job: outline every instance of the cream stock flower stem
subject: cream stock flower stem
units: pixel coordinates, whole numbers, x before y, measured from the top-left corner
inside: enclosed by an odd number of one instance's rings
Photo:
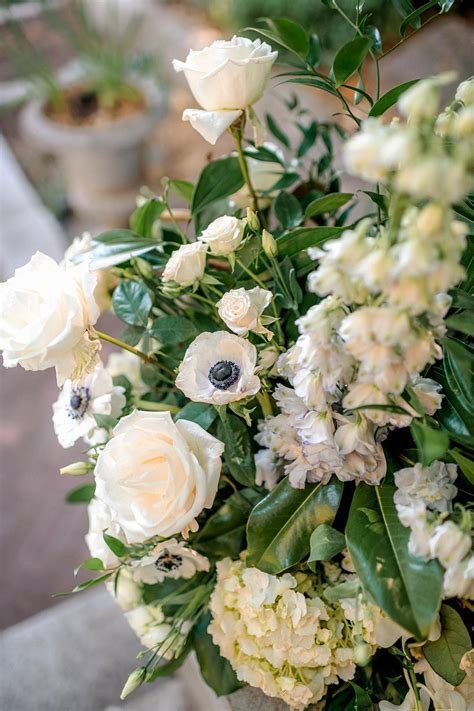
[[[149,356],[138,349],[116,338],[97,330],[95,330],[96,335],[102,340],[121,348],[133,354],[142,359],[145,363],[156,366],[158,368],[168,373],[173,378],[172,383],[174,384],[175,375],[173,371],[165,365],[157,360],[154,356]]]
[[[250,193],[252,204],[252,208],[257,214],[258,210],[258,199],[250,178],[247,162],[242,147],[242,139],[244,123],[241,119],[239,125],[234,125],[230,127],[229,131],[235,140],[239,162],[243,177]]]

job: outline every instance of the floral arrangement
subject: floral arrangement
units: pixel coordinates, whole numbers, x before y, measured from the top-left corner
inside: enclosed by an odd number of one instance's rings
[[[266,89],[277,54],[268,43],[239,37],[216,43],[173,65],[186,76],[199,108],[186,110],[183,117],[212,145],[227,130],[235,140],[236,153],[210,160],[194,184],[178,179],[164,179],[162,196],[142,196],[127,229],[76,239],[60,265],[39,252],[1,287],[0,341],[5,366],[37,370],[55,368],[60,394],[53,408],[53,426],[63,448],[83,439],[87,458],[64,467],[60,474],[90,478],[67,498],[89,504],[88,558],[80,568],[96,573],[72,592],[105,582],[145,648],[122,693],[123,698],[140,685],[176,670],[194,649],[205,681],[221,696],[248,684],[301,710],[314,703],[320,709],[467,709],[473,704],[473,657],[467,623],[474,601],[474,557],[471,551],[474,423],[472,415],[472,247],[467,243],[474,213],[468,194],[473,185],[474,78],[463,81],[441,114],[440,93],[455,78],[450,74],[402,84],[374,98],[360,84],[349,84],[367,57],[377,71],[384,54],[377,34],[360,13],[351,21],[356,37],[337,52],[330,75],[318,71],[319,40],[288,19],[271,20],[260,33],[293,56],[286,78],[338,96],[355,129],[349,137],[340,124],[319,122],[292,97],[286,104],[297,128],[290,137],[270,115],[265,122],[281,147],[263,141],[264,127],[253,106]],[[340,192],[332,141],[341,143],[347,172],[368,182],[367,191]],[[101,332],[95,327],[102,309],[110,307],[125,327],[119,339]],[[176,221],[169,198],[173,192],[190,206],[187,225]],[[101,340],[122,347],[104,363],[100,359]],[[383,114],[396,105],[398,116],[389,121]],[[405,17],[403,33],[420,12]]]

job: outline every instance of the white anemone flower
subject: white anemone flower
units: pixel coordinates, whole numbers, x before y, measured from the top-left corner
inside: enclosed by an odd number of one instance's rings
[[[107,415],[118,419],[126,403],[123,386],[114,386],[111,375],[100,362],[92,372],[79,381],[67,380],[64,385],[57,400],[53,405],[53,423],[55,432],[62,447],[67,448],[72,447],[78,439],[83,438],[90,443],[104,440],[104,436],[97,438],[98,430],[104,429],[98,427],[94,415]]]
[[[191,401],[222,405],[255,395],[260,390],[260,379],[255,373],[257,354],[255,346],[248,341],[233,334],[221,331],[211,333],[207,331],[199,335],[190,345],[179,368],[176,385]]]
[[[195,551],[180,543],[173,538],[157,544],[148,555],[133,563],[132,576],[135,581],[148,584],[161,583],[167,578],[178,579],[188,579],[194,576],[198,571],[209,571],[210,565],[209,560]]]

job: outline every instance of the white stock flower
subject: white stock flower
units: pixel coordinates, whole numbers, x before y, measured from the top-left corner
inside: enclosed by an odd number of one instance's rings
[[[67,380],[63,386],[57,401],[53,405],[53,425],[60,444],[65,448],[71,447],[80,438],[84,438],[88,441],[94,440],[99,428],[94,415],[108,415],[115,419],[119,417],[126,403],[123,387],[113,385],[112,377],[100,362],[93,371],[78,381]]]
[[[239,246],[243,238],[246,221],[229,215],[224,215],[212,221],[199,237],[200,241],[208,246],[212,254],[217,255],[226,255],[235,251]]]
[[[216,304],[219,315],[229,329],[239,336],[246,336],[249,331],[259,334],[264,334],[272,336],[272,332],[262,325],[261,318],[263,311],[270,305],[272,298],[272,293],[265,289],[259,287],[255,287],[249,290],[243,288],[233,289],[225,293],[221,299]]]
[[[105,568],[111,568],[116,566],[119,562],[117,557],[108,546],[105,541],[103,535],[104,531],[110,535],[120,540],[124,541],[124,535],[118,523],[112,521],[112,514],[110,508],[102,501],[95,497],[91,501],[88,506],[89,530],[85,537],[87,546],[92,557],[99,558],[103,563]]]
[[[439,109],[440,94],[442,86],[451,82],[455,79],[456,75],[454,72],[446,72],[439,75],[433,76],[417,82],[405,91],[398,100],[398,107],[402,114],[410,120],[419,121],[425,119],[433,119],[436,115]]]
[[[395,483],[398,489],[394,496],[394,500],[399,514],[404,507],[411,508],[419,500],[429,509],[440,513],[452,511],[452,501],[458,492],[453,483],[457,476],[457,468],[455,464],[448,464],[439,461],[435,461],[425,467],[418,463],[413,467],[408,467],[397,471],[394,475]]]
[[[416,161],[409,162],[400,169],[397,173],[395,182],[397,189],[419,199],[432,199],[444,204],[456,202],[462,199],[470,189],[471,180],[461,155],[455,156],[428,154],[420,156]]]
[[[223,331],[203,332],[190,344],[180,365],[175,385],[192,401],[220,405],[256,395],[260,388],[260,381],[255,372],[257,353],[255,346],[241,337]]]
[[[20,365],[26,370],[43,370],[55,366],[58,386],[62,385],[66,379],[80,377],[91,365],[99,348],[98,340],[90,340],[89,331],[99,316],[99,309],[93,296],[97,278],[88,271],[86,263],[76,266],[68,265],[63,269],[52,259],[38,251],[26,265],[16,270],[15,275],[0,285],[0,348],[3,352],[3,363],[6,368]]]
[[[382,426],[390,424],[396,427],[407,427],[411,422],[413,417],[417,415],[416,411],[412,408],[400,396],[390,397],[373,383],[355,381],[349,385],[348,390],[342,401],[343,407],[347,409],[363,408],[364,405],[374,406],[379,405],[385,406],[390,405],[394,405],[403,409],[406,413],[399,413],[373,407],[369,409],[360,409],[360,413],[368,419],[378,425]]]
[[[421,710],[413,691],[409,690],[406,695],[404,701],[400,704],[395,704],[385,700],[379,702],[379,711],[428,711],[430,707],[430,697],[424,688],[420,688],[419,692],[421,704]]]
[[[122,418],[114,430],[113,435],[99,455],[95,471],[96,485],[96,496],[110,507],[113,520],[119,523],[129,543],[141,542],[155,535],[167,537],[180,532],[186,536],[190,530],[195,531],[198,527],[196,519],[203,509],[212,506],[217,489],[221,466],[221,457],[224,447],[222,443],[195,423],[181,419],[175,425],[169,412],[145,412],[136,410],[131,414]]]
[[[441,393],[442,387],[439,383],[429,378],[424,378],[420,376],[415,376],[412,380],[412,386],[415,393],[426,414],[432,416],[441,406],[444,395]]]
[[[439,526],[438,525],[430,539],[429,546],[431,557],[438,559],[445,569],[458,565],[471,549],[471,538],[466,534],[452,521],[446,521]]]
[[[188,579],[194,576],[198,571],[209,571],[210,564],[207,558],[172,538],[157,544],[146,556],[132,563],[131,573],[134,580],[141,583],[151,584],[163,582],[166,578],[179,579]]]
[[[474,77],[471,77],[466,80],[460,83],[456,91],[455,96],[455,100],[462,102],[467,106],[474,104]]]
[[[160,644],[159,653],[161,657],[168,660],[172,659],[179,648],[181,640],[170,636],[173,631],[172,623],[167,621],[161,607],[158,605],[139,605],[125,613],[125,618],[132,629],[139,638],[142,645],[150,649],[155,648]]]
[[[207,247],[201,242],[195,242],[181,245],[177,250],[173,251],[164,269],[162,277],[162,282],[175,282],[183,287],[191,286],[202,278],[205,270]]]
[[[257,486],[265,486],[270,491],[275,487],[278,481],[280,474],[278,463],[275,456],[271,450],[267,449],[262,449],[254,454],[256,473],[255,482]]]
[[[415,666],[415,673],[423,673],[424,681],[426,688],[430,694],[433,702],[434,711],[472,711],[472,707],[474,698],[474,679],[469,669],[464,679],[456,688],[450,684],[433,670],[426,660],[422,658]]]
[[[474,555],[465,558],[457,564],[448,567],[445,571],[443,582],[443,596],[446,598],[454,597],[465,598],[470,600],[474,600]]]
[[[258,101],[264,92],[270,76],[272,66],[278,54],[267,44],[260,41],[234,36],[230,41],[218,40],[200,51],[190,50],[185,62],[173,59],[173,66],[176,72],[184,72],[193,96],[203,110],[186,109],[183,115],[183,120],[190,120],[193,126],[209,143],[214,144],[226,129],[241,115],[243,111]]]
[[[413,155],[416,148],[416,140],[413,133],[395,121],[386,126],[376,119],[369,118],[362,123],[361,129],[348,139],[344,145],[344,155],[346,167],[349,173],[363,178],[369,181],[386,181],[392,171],[396,169],[401,161]]]

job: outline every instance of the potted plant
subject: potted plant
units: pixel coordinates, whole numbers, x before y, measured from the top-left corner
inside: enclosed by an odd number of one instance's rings
[[[133,44],[142,17],[135,15],[116,31],[103,32],[93,20],[83,1],[74,5],[71,20],[64,20],[57,11],[46,8],[45,15],[54,31],[64,36],[74,51],[77,59],[69,68],[67,81],[59,81],[47,58],[28,39],[25,33],[17,23],[9,23],[12,57],[33,85],[35,95],[24,108],[21,117],[21,129],[29,140],[58,156],[63,169],[68,201],[76,214],[94,219],[100,223],[121,224],[133,208],[137,192],[143,180],[143,175],[146,140],[166,110],[166,94],[156,81],[157,59],[155,54],[134,51]]]

